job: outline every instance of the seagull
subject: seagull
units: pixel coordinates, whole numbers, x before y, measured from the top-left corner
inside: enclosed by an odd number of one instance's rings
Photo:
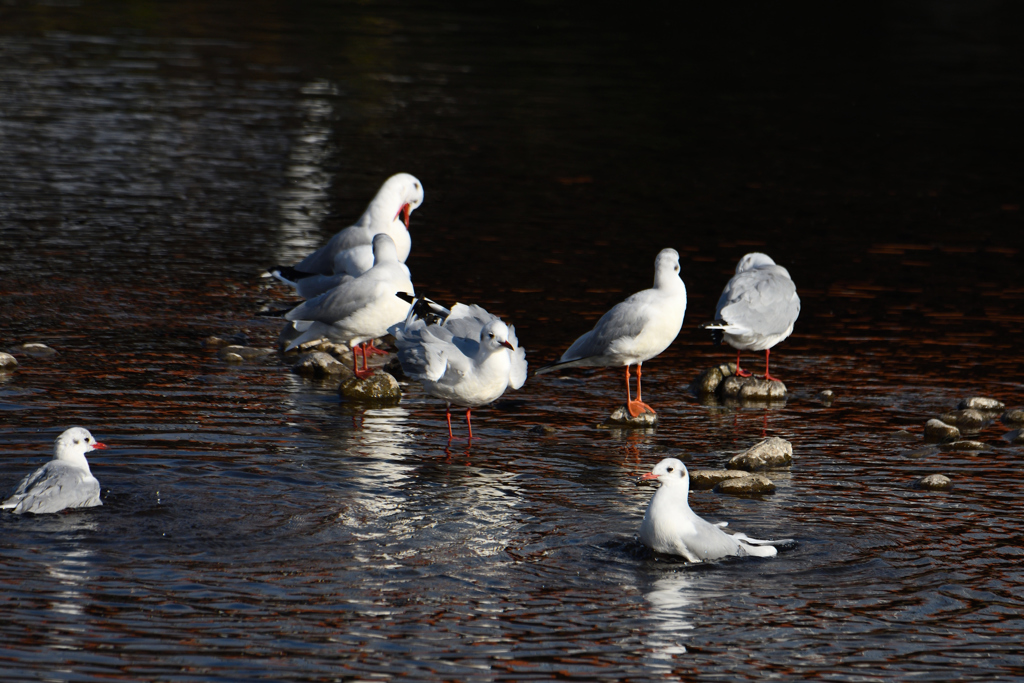
[[[347,344],[353,348],[353,371],[358,378],[365,378],[373,374],[366,366],[366,353],[384,353],[373,346],[372,341],[386,333],[389,327],[405,319],[410,305],[398,297],[398,293],[415,294],[408,269],[398,258],[394,241],[387,234],[378,234],[373,238],[374,266],[361,275],[295,307],[284,316],[302,333],[292,340],[286,350],[290,350],[302,344],[325,336],[333,341]],[[362,371],[356,365],[357,351],[364,358]]]
[[[21,481],[13,495],[0,504],[0,509],[8,509],[17,514],[28,512],[37,514],[54,513],[69,508],[89,507],[102,505],[100,498],[100,483],[91,473],[85,454],[96,449],[107,449],[106,445],[96,441],[89,431],[83,428],[75,427],[65,431],[55,440],[54,458]]]
[[[735,274],[727,284],[717,304],[715,322],[703,325],[702,328],[713,330],[714,340],[717,345],[723,340],[737,350],[736,375],[748,378],[752,373],[740,369],[740,355],[742,350],[765,351],[765,380],[778,381],[769,374],[769,359],[770,349],[791,335],[800,310],[800,300],[788,271],[765,254],[755,252],[744,255],[736,267]]]
[[[372,240],[376,234],[387,233],[395,242],[399,261],[405,263],[411,249],[411,238],[408,230],[411,213],[423,203],[424,189],[418,178],[406,173],[399,173],[387,179],[360,218],[355,224],[337,233],[321,248],[293,266],[274,266],[269,274],[295,288],[300,296],[311,298],[343,283],[349,278],[358,276],[373,266]]]
[[[773,541],[753,539],[741,533],[729,534],[721,529],[728,523],[712,524],[695,514],[688,505],[689,477],[685,465],[676,458],[667,458],[658,463],[651,472],[641,476],[639,480],[658,480],[661,484],[649,503],[640,528],[640,540],[655,552],[680,556],[693,563],[713,560],[729,556],[751,556],[768,557],[775,556],[778,551],[774,544],[792,543],[792,539]]]
[[[453,437],[451,425],[451,404],[466,408],[466,421],[470,439],[472,439],[471,410],[490,403],[502,396],[509,387],[516,390],[523,386],[527,376],[527,363],[524,349],[520,347],[513,326],[508,325],[478,305],[455,304],[449,311],[427,299],[414,301],[404,322],[393,326],[389,331],[394,335],[399,350],[398,358],[406,375],[420,382],[429,394],[446,401],[446,416],[450,441]]]
[[[665,248],[656,256],[654,287],[634,294],[612,308],[601,317],[593,329],[577,339],[562,356],[558,362],[540,368],[536,374],[542,374],[556,369],[583,366],[625,366],[627,397],[627,408],[632,416],[636,417],[645,412],[656,413],[653,409],[641,400],[641,363],[661,354],[674,341],[682,326],[687,302],[686,288],[680,277],[679,256],[675,249]],[[637,400],[631,399],[629,366],[637,365]]]

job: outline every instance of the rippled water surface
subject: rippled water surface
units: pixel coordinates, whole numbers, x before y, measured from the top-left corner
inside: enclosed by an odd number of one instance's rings
[[[0,9],[0,340],[21,364],[0,378],[0,494],[47,458],[53,438],[70,424],[86,426],[111,448],[89,458],[103,488],[104,506],[55,516],[0,515],[0,674],[2,680],[595,680],[791,678],[948,680],[1024,676],[1023,451],[998,420],[975,436],[984,451],[923,450],[923,423],[976,394],[1021,406],[1022,277],[1022,15],[1013,3],[897,3],[882,10],[804,14],[755,5],[695,13],[678,26],[653,16],[605,16],[559,4],[425,10],[396,3],[83,3],[12,4]],[[398,407],[376,408],[340,401],[333,383],[300,379],[277,354],[236,366],[222,362],[203,339],[243,334],[252,347],[273,347],[280,324],[255,312],[290,301],[289,292],[259,276],[264,266],[295,261],[358,215],[384,178],[401,170],[420,177],[427,200],[413,216],[410,266],[417,289],[439,300],[477,302],[514,323],[533,368],[555,358],[608,307],[651,282],[656,251],[676,247],[689,293],[687,320],[675,345],[644,368],[645,399],[660,411],[657,429],[635,432],[595,428],[622,399],[619,371],[585,370],[542,376],[475,415],[474,439],[448,442],[442,404],[409,385]],[[793,442],[794,467],[771,474],[778,491],[756,499],[692,492],[694,510],[756,536],[797,539],[781,556],[692,567],[650,556],[634,538],[651,492],[633,480],[669,454],[696,468],[720,468],[730,455],[774,434]],[[792,395],[783,406],[703,406],[686,388],[702,369],[733,357],[700,332],[739,256],[763,249],[791,271],[804,304],[795,332],[771,357]],[[921,492],[912,483],[929,472],[953,478],[951,493]],[[14,347],[45,342],[58,354],[37,358]],[[838,396],[830,407],[815,398],[828,387]]]

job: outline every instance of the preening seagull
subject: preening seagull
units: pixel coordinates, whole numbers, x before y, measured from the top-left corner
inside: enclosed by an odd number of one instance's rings
[[[514,328],[477,305],[456,304],[450,311],[428,300],[414,301],[405,321],[388,330],[395,336],[399,359],[406,375],[420,382],[429,394],[445,401],[449,438],[453,437],[451,425],[451,404],[465,407],[469,438],[472,438],[471,409],[492,403],[509,388],[518,389],[524,384],[527,374],[525,351],[518,343]]]

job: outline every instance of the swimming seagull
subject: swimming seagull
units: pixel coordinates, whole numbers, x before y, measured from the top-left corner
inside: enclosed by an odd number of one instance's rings
[[[295,307],[284,316],[302,333],[291,341],[286,350],[290,350],[304,343],[324,337],[336,342],[348,344],[353,349],[353,369],[357,377],[364,378],[373,374],[366,366],[366,353],[384,353],[373,346],[372,341],[386,333],[389,327],[403,320],[409,311],[409,304],[396,295],[400,293],[415,294],[409,271],[405,264],[399,261],[393,240],[387,234],[378,234],[373,238],[374,266],[363,274]],[[356,364],[357,352],[363,359],[362,371]]]
[[[322,247],[293,266],[276,266],[270,270],[270,275],[296,288],[300,296],[312,298],[366,271],[373,266],[372,241],[376,234],[388,234],[395,242],[399,261],[405,263],[411,250],[411,238],[408,228],[411,213],[423,203],[424,189],[418,178],[406,173],[399,173],[387,179],[360,218],[355,224],[337,233]]]
[[[739,261],[734,275],[727,284],[717,304],[715,322],[703,325],[702,328],[713,330],[714,343],[719,344],[723,340],[737,350],[736,375],[748,378],[752,373],[740,369],[740,355],[742,350],[765,351],[765,380],[778,381],[769,374],[769,359],[770,349],[791,335],[800,310],[800,300],[788,271],[765,254],[755,252],[747,254]]]
[[[8,509],[17,514],[28,512],[37,514],[54,513],[69,508],[89,507],[102,505],[100,498],[100,483],[91,473],[85,454],[95,449],[107,449],[105,444],[97,442],[87,429],[75,427],[65,431],[55,440],[54,458],[21,481],[13,495],[0,504],[0,509]]]
[[[388,330],[395,336],[399,360],[406,375],[420,382],[429,394],[445,401],[449,438],[453,438],[451,423],[451,404],[465,407],[467,428],[472,439],[471,410],[490,403],[500,397],[510,387],[515,390],[523,386],[527,376],[527,363],[524,349],[519,346],[514,327],[505,323],[478,305],[455,304],[445,318],[447,310],[427,299],[414,302],[405,321]]]
[[[539,369],[536,374],[542,374],[556,369],[583,366],[625,366],[627,397],[627,408],[633,417],[654,410],[641,400],[641,367],[643,362],[660,354],[675,340],[682,326],[687,303],[686,288],[680,277],[679,256],[675,249],[665,248],[656,256],[654,287],[634,294],[612,308],[601,317],[593,329],[577,339],[562,356],[559,361]],[[637,400],[633,400],[630,394],[629,365],[637,365]]]
[[[641,480],[657,480],[661,484],[649,503],[640,528],[640,540],[648,547],[657,552],[680,556],[693,563],[712,560],[730,556],[749,556],[770,557],[777,554],[776,544],[793,543],[792,539],[773,541],[753,539],[741,533],[729,534],[721,529],[728,523],[712,524],[695,514],[688,505],[689,478],[685,465],[677,459],[667,458],[658,463],[651,472],[642,475]]]

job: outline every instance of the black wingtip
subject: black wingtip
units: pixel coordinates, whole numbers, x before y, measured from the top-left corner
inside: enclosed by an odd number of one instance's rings
[[[415,301],[415,297],[409,293],[403,292],[396,292],[396,296],[405,301],[411,304]]]
[[[281,309],[266,309],[256,312],[257,317],[280,317],[285,315],[303,302],[296,302],[296,303],[287,308]]]
[[[298,282],[296,281],[306,278],[311,277],[316,274],[302,271],[290,266],[284,266],[278,265],[269,269],[269,272],[273,273],[277,273],[283,278],[291,282]]]

